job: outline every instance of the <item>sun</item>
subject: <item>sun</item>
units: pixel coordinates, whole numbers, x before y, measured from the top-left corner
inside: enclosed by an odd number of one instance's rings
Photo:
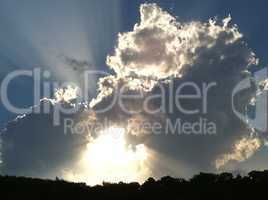
[[[97,138],[93,139],[88,143],[87,148],[82,157],[81,161],[83,168],[81,173],[72,178],[80,181],[82,180],[86,182],[91,185],[100,184],[104,181],[109,182],[131,182],[136,181],[140,182],[147,178],[149,171],[146,163],[148,160],[148,149],[144,144],[134,145],[127,144],[126,139],[126,130],[123,128],[114,126],[101,131]]]

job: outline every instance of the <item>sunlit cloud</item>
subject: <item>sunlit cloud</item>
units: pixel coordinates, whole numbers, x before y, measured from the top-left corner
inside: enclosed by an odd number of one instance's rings
[[[259,138],[253,137],[254,138],[248,137],[250,138],[243,138],[235,143],[232,152],[225,154],[219,157],[215,162],[216,168],[219,169],[226,165],[227,164],[231,161],[235,161],[240,162],[244,161],[248,159],[252,156],[253,156],[256,151],[258,151],[261,146],[261,141]]]
[[[55,94],[54,92],[55,101],[58,102],[63,102],[70,103],[72,99],[73,100],[77,98],[79,94],[79,88],[74,86],[68,85],[68,86],[64,88],[60,88],[56,89]]]
[[[145,164],[149,162],[148,157],[148,150],[144,144],[139,144],[134,146],[126,144],[126,132],[124,128],[114,127],[110,127],[100,132],[98,138],[91,138],[86,150],[82,155],[82,158],[79,164],[79,170],[76,169],[73,173],[70,169],[70,171],[64,171],[64,177],[69,180],[78,181],[84,181],[92,185],[96,184],[100,184],[104,181],[113,182],[120,182],[118,181],[129,182],[136,181],[140,182],[144,181],[146,177],[150,176],[148,166]]]

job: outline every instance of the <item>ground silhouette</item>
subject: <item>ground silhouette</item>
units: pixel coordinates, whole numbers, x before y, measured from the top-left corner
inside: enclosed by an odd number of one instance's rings
[[[249,199],[267,199],[266,195],[268,184],[268,170],[263,171],[252,171],[246,176],[234,175],[230,173],[213,174],[209,173],[201,173],[192,177],[189,181],[181,178],[174,178],[167,176],[157,180],[150,178],[141,185],[135,182],[131,183],[123,183],[121,182],[116,184],[103,182],[103,185],[99,185],[91,187],[86,185],[85,183],[73,183],[58,179],[54,180],[45,180],[33,178],[18,177],[4,176],[0,176],[0,199],[6,200],[25,199],[76,199],[74,200],[86,199],[169,199],[191,200],[206,199],[220,200],[224,199],[228,200]]]

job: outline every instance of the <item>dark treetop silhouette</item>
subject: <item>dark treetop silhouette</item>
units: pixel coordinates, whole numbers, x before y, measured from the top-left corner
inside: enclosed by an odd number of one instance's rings
[[[266,187],[268,183],[268,170],[262,171],[264,172],[254,171],[250,172],[247,176],[243,176],[238,175],[235,177],[230,173],[215,174],[205,173],[201,173],[188,180],[180,178],[174,178],[167,176],[157,180],[150,178],[141,185],[135,182],[131,183],[116,183],[118,184],[104,182],[102,186],[98,185],[92,187],[88,186],[84,183],[73,183],[58,179],[54,180],[45,180],[30,178],[20,177],[0,176],[0,193],[1,199],[17,199],[21,198],[30,199],[62,199],[66,198],[71,199],[160,199],[213,199],[217,200],[226,199],[254,199],[261,198],[262,200],[266,192]]]

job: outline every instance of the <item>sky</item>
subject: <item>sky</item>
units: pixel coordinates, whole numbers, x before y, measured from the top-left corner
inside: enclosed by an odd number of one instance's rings
[[[58,176],[74,181],[82,180],[92,184],[98,183],[100,178],[115,181],[122,179],[127,181],[136,180],[140,181],[142,177],[170,175],[188,177],[200,171],[209,171],[216,172],[221,170],[244,171],[255,169],[264,169],[268,167],[266,141],[265,134],[256,137],[256,131],[236,117],[232,111],[229,97],[232,90],[243,78],[238,78],[240,72],[248,68],[253,51],[259,60],[258,66],[265,67],[268,60],[266,56],[268,27],[266,29],[267,1],[232,0],[206,0],[202,1],[192,0],[182,1],[170,0],[160,1],[98,0],[84,1],[76,0],[38,1],[0,0],[0,82],[11,72],[20,69],[26,70],[38,68],[49,71],[51,75],[46,81],[73,82],[81,87],[81,70],[97,70],[114,75],[101,79],[97,76],[90,76],[89,95],[93,108],[101,108],[110,103],[110,98],[117,95],[115,85],[121,87],[126,84],[128,88],[127,94],[141,90],[147,94],[158,94],[161,86],[168,88],[169,83],[165,84],[163,80],[172,77],[176,88],[185,81],[191,81],[200,86],[202,81],[217,81],[219,88],[208,97],[212,99],[206,116],[217,124],[217,132],[215,136],[198,136],[190,135],[161,137],[161,135],[151,136],[134,133],[127,140],[96,137],[89,138],[79,135],[52,135],[63,130],[63,124],[56,126],[51,124],[52,114],[28,114],[24,117],[16,118],[17,114],[8,111],[1,98],[0,107],[0,128],[4,128],[0,136],[0,150],[2,158],[0,172],[9,174],[51,178]],[[137,121],[160,122],[164,119],[181,119],[192,122],[198,121],[201,115],[189,116],[181,114],[177,111],[171,114],[161,113],[151,116],[146,113],[126,115],[116,106],[112,110],[101,114],[89,111],[78,111],[70,116],[77,121],[82,121],[87,117],[103,124],[104,118],[110,119],[115,127],[106,131],[108,135],[121,131],[121,126],[125,126],[127,119],[133,119]],[[8,89],[8,97],[14,105],[27,108],[34,105],[33,96],[33,79],[21,77],[12,82]],[[124,153],[117,157],[119,163],[93,159],[100,147],[97,145],[104,145],[107,151]],[[54,107],[63,101],[70,103],[74,89],[64,96],[64,91],[59,90],[54,97],[41,95],[41,105],[49,103],[42,98],[49,98]],[[134,100],[126,103],[133,110],[138,109],[141,102]],[[185,47],[177,46],[178,42],[174,37],[186,38]],[[249,96],[245,95],[245,102],[239,102],[240,109],[244,109],[249,100]],[[214,31],[213,25],[207,25],[209,19],[214,19],[218,22]],[[172,50],[167,54],[163,49],[163,45],[169,44]],[[113,142],[122,147],[114,151],[114,146],[109,146],[108,142]],[[107,164],[111,163],[112,169],[104,168],[99,172],[99,167]],[[193,102],[183,102],[187,106],[200,105]],[[114,170],[114,177],[108,177],[108,170]],[[89,160],[80,160],[81,151]],[[249,71],[256,71],[257,66],[253,66]],[[120,171],[128,171],[127,177]],[[222,19],[227,19],[226,28]],[[121,160],[130,160],[122,165]],[[168,19],[176,20],[176,25]],[[62,121],[66,116],[60,114]],[[130,146],[124,150],[125,143]],[[149,18],[155,14],[158,18]],[[220,167],[226,163],[225,169]],[[144,129],[137,132],[146,132]]]
[[[66,54],[81,60],[87,61],[98,68],[105,69],[105,61],[107,54],[112,51],[116,40],[116,36],[118,32],[123,32],[131,29],[138,20],[139,16],[138,10],[140,4],[147,2],[155,2],[175,16],[183,20],[207,20],[216,16],[222,18],[231,13],[234,23],[238,24],[239,28],[244,35],[246,41],[265,65],[267,62],[266,54],[267,50],[266,40],[267,30],[265,23],[266,14],[265,9],[267,2],[263,1],[254,2],[250,1],[219,1],[205,0],[204,3],[196,0],[184,1],[179,2],[174,0],[160,1],[101,1],[79,2],[81,1],[51,1],[39,2],[28,0],[26,3],[14,0],[9,1],[1,0],[1,44],[2,48],[0,56],[1,68],[1,78],[13,69],[22,68],[32,68],[36,66],[40,66],[48,68],[58,68],[56,66],[67,64],[58,57]],[[30,93],[32,89],[30,81],[25,80],[23,84],[18,83],[14,85],[14,94],[10,94],[12,100],[18,104],[28,106],[32,105],[32,100],[26,95],[17,100],[16,92],[22,90]],[[1,106],[0,110],[1,116],[0,122],[3,124],[14,117]],[[103,16],[98,10],[106,12]]]

